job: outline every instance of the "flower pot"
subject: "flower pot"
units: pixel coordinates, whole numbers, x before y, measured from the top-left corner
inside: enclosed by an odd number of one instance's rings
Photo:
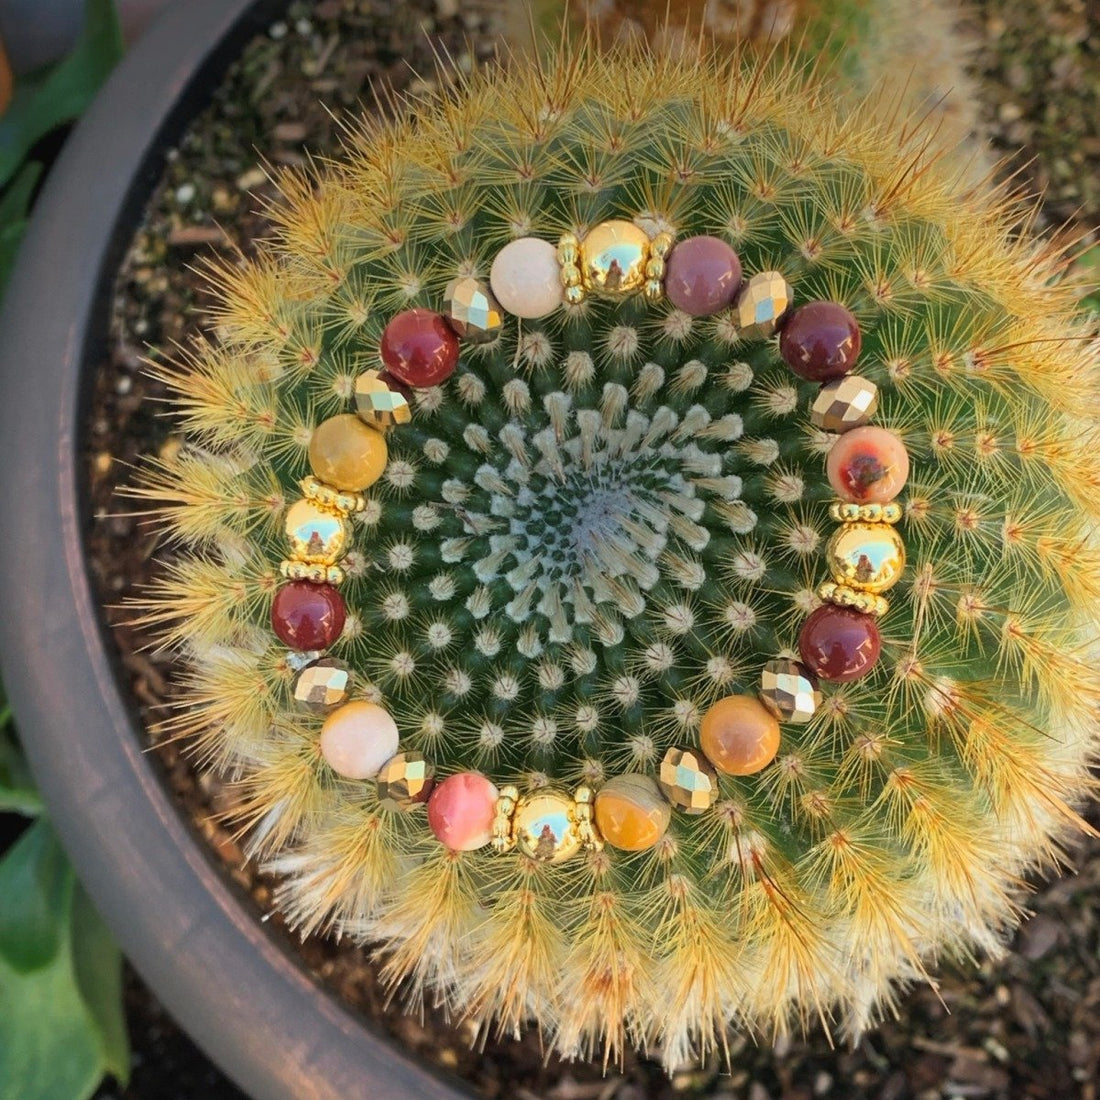
[[[257,1097],[458,1097],[456,1087],[425,1070],[338,1005],[259,923],[245,896],[222,873],[159,779],[155,759],[145,754],[136,707],[124,687],[85,564],[84,540],[89,518],[82,471],[92,372],[105,344],[112,280],[141,210],[157,180],[162,157],[201,107],[238,48],[284,6],[271,0],[192,0],[172,6],[125,61],[69,140],[38,205],[0,321],[0,510],[9,523],[0,545],[0,653],[3,675],[34,770],[70,855],[96,903],[139,972],[197,1042],[245,1089]]]

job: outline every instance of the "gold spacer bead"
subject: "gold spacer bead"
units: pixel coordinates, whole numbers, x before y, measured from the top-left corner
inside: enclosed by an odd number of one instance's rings
[[[664,261],[658,258],[652,258],[647,263],[645,267],[645,274],[648,279],[654,279],[658,280],[663,279],[666,270],[666,266]]]
[[[561,265],[576,263],[579,257],[579,238],[571,232],[561,234],[557,247],[557,257]]]
[[[499,790],[495,806],[491,837],[492,846],[496,852],[503,853],[511,849],[515,843],[512,831],[512,818],[519,796],[518,789],[513,785],[506,785]]]
[[[601,851],[603,847],[603,841],[596,829],[593,817],[593,806],[594,798],[593,791],[588,786],[579,786],[574,793],[574,802],[573,815],[577,833],[582,845],[586,850]]]
[[[895,502],[880,504],[859,504],[847,502],[835,501],[830,504],[830,517],[835,521],[847,523],[876,523],[897,524],[902,517],[903,511],[900,505]]]
[[[889,602],[883,597],[873,593],[860,591],[851,587],[828,581],[818,585],[817,594],[824,601],[844,607],[848,607],[878,618],[883,616],[889,608]]]
[[[574,263],[563,264],[560,270],[560,281],[562,286],[566,288],[581,285],[581,275],[580,268]]]
[[[659,279],[647,280],[643,292],[646,299],[651,302],[658,302],[663,298],[664,294],[663,282]]]
[[[882,505],[881,521],[890,524],[896,524],[901,520],[903,513],[901,505],[895,502],[890,502]]]
[[[577,285],[564,288],[563,296],[566,303],[570,305],[578,305],[584,301],[586,297],[586,292],[583,285]]]
[[[345,514],[362,512],[366,506],[366,498],[360,493],[342,491],[328,485],[311,475],[301,480],[298,484],[306,498],[323,506]]]
[[[280,574],[284,579],[293,580],[305,580],[318,584],[325,583],[338,586],[346,580],[346,573],[340,566],[309,563],[295,560],[285,559],[280,562]]]
[[[669,231],[663,231],[656,234],[652,239],[650,245],[650,251],[652,255],[663,261],[667,258],[674,244],[674,237]]]

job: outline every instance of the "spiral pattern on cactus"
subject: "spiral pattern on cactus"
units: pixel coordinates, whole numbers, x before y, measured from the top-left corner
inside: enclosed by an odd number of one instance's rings
[[[602,57],[579,46],[574,54],[475,76],[393,122],[366,120],[341,163],[285,180],[276,240],[254,262],[221,268],[215,333],[166,373],[190,442],[179,458],[150,467],[143,487],[180,549],[142,609],[192,668],[173,730],[193,735],[202,761],[235,777],[252,854],[283,877],[279,904],[303,933],[327,928],[380,947],[385,975],[508,1034],[533,1019],[564,1055],[592,1055],[646,1044],[674,1067],[723,1042],[729,1026],[767,1033],[816,1018],[855,1034],[943,952],[992,951],[1019,916],[1020,876],[1056,859],[1096,750],[1097,480],[1097,355],[1050,254],[1013,236],[1014,206],[962,193],[929,161],[898,154],[896,135],[855,112],[839,118],[826,94],[780,62],[748,69],[740,59],[654,57],[628,46]],[[883,659],[867,679],[831,687],[811,724],[784,727],[778,759],[756,776],[721,778],[721,801],[699,817],[676,814],[666,839],[645,853],[604,850],[553,867],[487,849],[455,854],[434,841],[421,814],[380,809],[373,784],[336,778],[318,754],[319,719],[292,706],[292,666],[269,628],[287,502],[296,498],[313,426],[347,407],[356,374],[375,366],[386,320],[410,305],[439,308],[446,283],[460,273],[486,275],[494,253],[516,236],[556,237],[613,217],[731,242],[749,271],[782,270],[801,300],[832,298],[856,313],[864,335],[860,372],[880,386],[878,422],[902,436],[914,461],[903,522],[910,563],[883,622]],[[413,422],[391,432],[389,465],[357,520],[345,587],[349,623],[333,650],[358,672],[355,695],[386,703],[407,747],[425,752],[444,773],[471,767],[524,788],[600,782],[623,771],[651,771],[669,745],[694,743],[701,714],[721,695],[756,689],[763,660],[792,648],[825,569],[821,548],[831,528],[823,457],[832,439],[808,424],[813,387],[784,368],[774,342],[742,342],[727,315],[699,319],[634,298],[585,302],[464,349],[457,373],[441,387],[419,391]]]

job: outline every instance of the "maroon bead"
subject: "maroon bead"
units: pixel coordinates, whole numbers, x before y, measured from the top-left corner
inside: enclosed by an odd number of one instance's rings
[[[799,649],[803,663],[821,678],[838,682],[848,682],[865,676],[877,662],[881,649],[881,639],[875,620],[870,616],[851,609],[827,603],[817,609],[805,620],[799,638]]]
[[[730,306],[736,298],[742,279],[742,267],[737,253],[721,239],[709,236],[695,236],[676,243],[667,260],[664,284],[666,296],[677,309],[694,316],[711,315]]]
[[[427,309],[417,308],[399,313],[390,320],[383,331],[380,348],[381,357],[387,370],[398,379],[410,386],[424,388],[439,384],[451,375],[457,366],[459,355],[459,339],[443,316]]]
[[[815,301],[805,304],[794,311],[784,324],[780,337],[780,351],[784,360],[796,374],[809,380],[823,382],[843,376],[853,367],[860,352],[861,335],[858,323],[853,315],[839,303],[828,301]]]
[[[335,587],[328,584],[316,584],[309,581],[290,581],[278,590],[273,601],[271,617],[275,634],[290,648],[301,651],[322,650],[333,644],[342,632],[346,617],[346,609],[343,599]]]

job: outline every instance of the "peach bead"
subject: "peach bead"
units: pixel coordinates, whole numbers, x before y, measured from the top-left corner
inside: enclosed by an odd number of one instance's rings
[[[826,470],[829,483],[842,500],[859,504],[886,503],[894,499],[905,485],[909,472],[909,456],[904,444],[896,434],[881,427],[870,425],[854,429],[842,435],[833,445],[827,456]]]
[[[486,777],[476,772],[460,772],[452,775],[436,785],[428,801],[427,810],[429,826],[437,839],[452,851],[469,851],[483,847],[490,842],[498,792],[494,784]]]
[[[397,753],[399,745],[399,732],[393,717],[382,707],[366,701],[353,701],[338,708],[327,717],[322,727],[320,738],[320,750],[323,758],[337,774],[350,779],[367,779],[375,776],[386,762]]]
[[[309,459],[313,474],[322,482],[343,491],[356,492],[367,488],[380,478],[387,464],[387,447],[383,433],[365,424],[355,414],[340,414],[323,421],[313,432],[309,445]]]
[[[533,319],[545,316],[562,304],[563,293],[556,247],[548,241],[526,236],[506,244],[495,257],[490,270],[490,286],[497,301],[509,314],[526,319]]]
[[[731,695],[718,700],[707,711],[702,720],[700,734],[700,747],[713,766],[719,771],[729,775],[750,775],[760,771],[776,756],[780,742],[780,726],[774,715],[755,697],[744,695]]]
[[[628,773],[615,776],[600,789],[595,797],[594,814],[597,830],[608,844],[626,851],[640,851],[652,847],[664,836],[670,822],[671,806],[662,794],[656,782],[648,776]]]

